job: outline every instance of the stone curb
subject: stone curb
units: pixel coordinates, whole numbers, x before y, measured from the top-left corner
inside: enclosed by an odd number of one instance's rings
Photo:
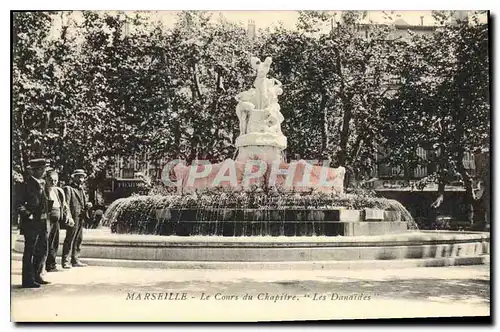
[[[397,242],[388,241],[391,237],[377,237],[378,242],[363,241],[364,237],[355,237],[358,243],[336,242],[316,243],[310,240],[305,243],[298,243],[288,242],[276,243],[277,239],[270,238],[260,243],[254,242],[257,238],[243,239],[221,238],[216,242],[206,237],[200,237],[193,243],[190,238],[151,236],[147,237],[139,236],[124,236],[101,233],[101,237],[95,234],[87,236],[83,243],[81,257],[91,259],[144,261],[149,262],[165,262],[187,264],[194,266],[211,262],[215,263],[248,264],[252,266],[256,264],[262,264],[266,266],[294,264],[298,262],[303,262],[309,266],[322,262],[328,261],[332,264],[344,262],[378,260],[386,262],[391,261],[423,259],[439,259],[472,258],[489,254],[489,241],[486,234],[456,234],[451,233],[423,234],[413,236]],[[22,253],[24,242],[22,238],[17,237],[13,248],[15,252]]]
[[[276,237],[231,237],[197,236],[190,237],[126,234],[115,234],[108,232],[97,232],[93,230],[85,230],[83,246],[109,246],[124,247],[128,246],[149,247],[219,247],[337,247],[378,247],[428,245],[453,244],[476,242],[481,242],[489,245],[490,237],[488,233],[480,232],[421,231],[416,233],[398,234],[392,234],[381,236],[359,236],[345,237],[341,236],[331,237],[288,237],[284,236]],[[24,237],[13,231],[12,236],[12,246],[15,247],[17,243],[24,243]],[[62,246],[65,236],[65,230],[60,230],[60,245]]]
[[[374,260],[352,261],[325,261],[303,262],[292,261],[284,262],[235,262],[167,261],[155,261],[135,260],[113,259],[87,258],[81,260],[91,266],[110,267],[135,268],[178,269],[223,269],[234,270],[238,269],[259,270],[346,270],[407,268],[424,267],[437,267],[456,266],[479,265],[486,265],[490,264],[490,255],[481,255],[479,256],[444,258],[410,259],[396,260]],[[22,261],[22,254],[14,252],[12,254],[12,260],[18,261]]]

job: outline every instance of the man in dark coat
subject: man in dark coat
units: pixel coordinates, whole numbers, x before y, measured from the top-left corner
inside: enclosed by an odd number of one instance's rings
[[[88,200],[83,187],[86,177],[86,173],[81,169],[76,169],[72,175],[72,182],[71,186],[65,186],[64,190],[67,202],[69,206],[71,215],[74,223],[74,227],[68,227],[66,231],[66,235],[63,246],[62,261],[62,268],[67,269],[74,267],[83,267],[87,265],[79,260],[79,255],[81,250],[81,246],[83,235],[83,227],[85,223],[89,218],[89,209],[93,206]]]
[[[48,247],[48,210],[49,212],[48,200],[45,193],[45,182],[43,178],[47,164],[44,159],[35,159],[30,161],[30,167],[31,175],[26,179],[22,190],[18,198],[18,210],[21,216],[20,225],[20,230],[25,239],[22,267],[22,287],[27,288],[38,288],[43,284],[50,284],[41,277],[46,260]]]

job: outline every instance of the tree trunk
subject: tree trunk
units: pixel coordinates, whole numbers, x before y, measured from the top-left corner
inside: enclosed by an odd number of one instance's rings
[[[223,88],[222,85],[223,76],[222,73],[222,69],[217,69],[216,72],[217,77],[216,78],[216,84],[214,98],[212,104],[212,115],[216,115],[219,114],[219,105],[221,93]],[[220,130],[220,126],[216,124],[215,126],[215,131],[212,137],[211,143],[206,145],[210,147],[209,153],[210,153],[209,159],[212,163],[213,158],[218,158],[218,156],[213,154],[214,148],[218,142]]]
[[[48,130],[50,124],[52,113],[51,109],[50,109],[45,112],[45,117],[42,123],[43,123],[41,130],[42,134],[42,137],[45,136]],[[38,144],[37,149],[36,151],[38,156],[42,157],[43,155],[44,144],[44,140],[41,140],[39,146]],[[54,106],[57,99],[56,98],[58,97],[54,96],[50,107]]]
[[[188,163],[192,163],[193,160],[197,159],[197,144],[198,146],[197,137],[197,131],[195,127],[190,142],[190,147],[189,156],[187,161]]]
[[[328,135],[329,133],[328,116],[328,112],[326,106],[326,105],[328,98],[325,92],[323,92],[321,97],[320,106],[320,111],[323,117],[322,135],[321,150],[322,155],[325,156],[328,151],[329,143]]]
[[[445,182],[443,181],[439,181],[438,188],[438,195],[436,199],[431,205],[432,208],[438,209],[441,205],[444,200],[445,188]]]
[[[363,138],[362,140],[361,135],[358,135],[352,149],[352,163],[351,163],[354,169],[352,171],[352,175],[356,182],[359,182],[361,176],[367,174],[365,173],[367,172],[363,173],[363,170],[358,167],[355,163],[355,161],[359,160],[360,156],[364,143]]]
[[[189,158],[188,162],[192,162],[193,160],[198,159],[198,151],[200,135],[198,130],[199,126],[197,124],[193,124],[193,133],[191,137],[191,142],[190,147],[191,149],[189,153]],[[196,104],[197,100],[201,102],[202,95],[197,70],[197,65],[193,64],[191,68],[193,76],[193,84],[191,85],[193,104],[197,105]]]
[[[175,154],[175,158],[179,158],[180,157],[181,145],[181,125],[177,123],[176,128],[174,134],[174,144]],[[176,101],[174,100],[172,104],[174,113],[177,114],[179,110]]]
[[[342,123],[342,128],[340,136],[340,145],[339,143],[340,150],[338,154],[338,166],[346,167],[346,172],[344,180],[344,187],[348,187],[352,173],[347,165],[348,151],[347,152],[348,146],[348,142],[350,134],[350,124],[352,117],[352,111],[350,102],[346,102],[348,103],[344,103],[344,111]]]
[[[467,220],[471,226],[474,222],[474,200],[475,200],[473,188],[472,178],[463,163],[464,156],[465,152],[461,148],[457,154],[457,159],[456,161],[458,170],[461,176],[464,183],[465,193],[465,205],[467,216]]]
[[[352,106],[350,101],[344,102],[344,111],[342,123],[342,128],[340,136],[340,142],[339,146],[340,148],[339,155],[338,159],[339,165],[345,167],[347,160],[347,149],[348,141],[350,134],[350,124],[352,117]]]
[[[358,135],[352,149],[353,153],[353,160],[357,160],[361,152],[363,145],[364,142],[360,135]]]
[[[197,66],[195,63],[192,67],[193,75],[193,79],[197,96],[193,95],[193,98],[196,99],[201,99],[202,95],[201,90],[199,79],[197,71]]]
[[[443,148],[440,149],[438,162],[439,168],[437,172],[438,172],[438,191],[437,193],[438,195],[435,201],[431,204],[431,208],[435,209],[434,211],[436,215],[433,217],[437,217],[438,212],[440,207],[444,200],[446,180],[445,164],[446,160],[446,156]]]
[[[333,49],[335,56],[336,72],[340,79],[339,91],[338,96],[342,99],[343,109],[344,110],[343,115],[341,131],[340,136],[340,145],[339,143],[340,150],[338,154],[338,166],[346,167],[347,155],[347,145],[350,132],[349,127],[350,122],[352,117],[352,107],[350,99],[352,97],[346,95],[346,90],[344,78],[342,70],[343,66],[342,67],[341,51],[337,48]],[[344,184],[347,184],[348,175],[346,173]]]

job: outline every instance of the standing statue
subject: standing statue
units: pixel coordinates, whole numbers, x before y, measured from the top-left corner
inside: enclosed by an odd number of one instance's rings
[[[252,68],[256,70],[257,74],[254,83],[254,88],[239,93],[235,98],[238,102],[236,109],[236,113],[240,123],[240,136],[254,132],[261,133],[273,133],[282,135],[281,128],[281,123],[285,120],[280,111],[280,107],[278,103],[278,96],[283,93],[281,82],[273,78],[266,78],[273,60],[268,56],[263,63],[257,57],[252,57],[251,62]]]
[[[239,120],[240,135],[236,140],[235,144],[238,149],[238,160],[256,159],[255,158],[268,161],[278,160],[282,160],[282,152],[287,146],[286,138],[281,131],[281,123],[285,120],[280,111],[280,107],[278,103],[278,96],[282,95],[283,91],[281,82],[274,78],[267,78],[272,62],[272,57],[267,57],[263,62],[255,57],[251,57],[250,62],[252,67],[256,72],[256,76],[252,88],[246,91],[239,93],[235,98],[238,102],[236,109],[236,113]]]
[[[256,90],[256,94],[254,98],[254,103],[257,109],[263,109],[269,105],[268,85],[268,80],[267,75],[270,69],[270,66],[272,62],[272,58],[267,57],[263,63],[257,57],[251,57],[251,65],[253,69],[257,71],[257,75],[254,82],[254,86]]]

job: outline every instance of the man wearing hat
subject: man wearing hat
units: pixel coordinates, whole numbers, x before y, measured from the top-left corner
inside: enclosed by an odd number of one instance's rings
[[[62,268],[67,269],[74,267],[83,267],[87,264],[82,263],[79,259],[83,234],[83,226],[86,220],[89,219],[89,209],[93,206],[88,200],[83,187],[86,177],[86,173],[81,169],[76,169],[72,175],[72,182],[70,186],[65,186],[64,190],[67,202],[69,206],[71,215],[74,222],[74,226],[67,229],[63,246],[62,261]]]
[[[48,254],[46,262],[46,268],[47,272],[54,272],[58,271],[56,264],[56,257],[59,245],[59,239],[60,223],[65,228],[74,226],[69,210],[63,189],[57,186],[59,180],[57,171],[53,169],[47,169],[46,174],[46,195],[49,200],[49,207],[51,207],[48,218],[50,222],[50,227],[48,235]]]
[[[41,276],[46,261],[48,246],[48,210],[49,212],[48,200],[45,193],[45,182],[43,179],[47,164],[45,159],[34,159],[29,162],[29,170],[31,174],[26,180],[22,191],[18,198],[18,210],[21,216],[21,222],[20,229],[25,238],[22,267],[22,286],[25,288],[38,288],[43,284],[49,284]]]

